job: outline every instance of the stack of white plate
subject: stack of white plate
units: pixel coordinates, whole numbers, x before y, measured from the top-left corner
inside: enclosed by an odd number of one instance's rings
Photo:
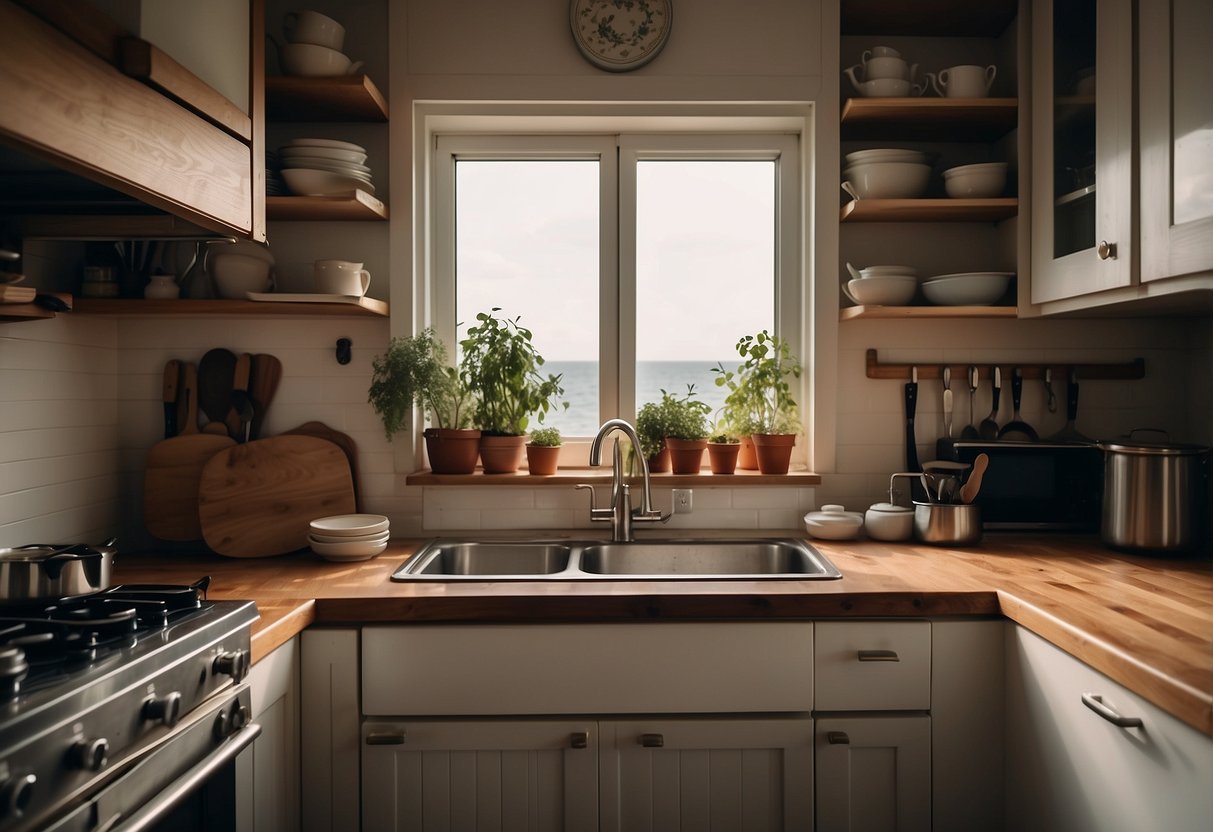
[[[996,302],[1003,297],[1014,274],[1007,272],[974,272],[942,275],[931,277],[922,284],[923,294],[930,303],[937,305],[953,306],[970,305],[988,305]]]
[[[388,518],[382,515],[366,514],[351,514],[325,517],[310,521],[308,541],[313,551],[327,560],[348,562],[365,560],[375,557],[386,549],[390,535]]]
[[[367,153],[363,147],[353,143],[321,138],[298,138],[290,141],[279,148],[278,155],[282,166],[281,175],[290,191],[296,195],[319,196],[339,195],[358,189],[373,195],[376,191],[371,179],[371,169],[365,165]]]
[[[888,198],[919,198],[927,189],[931,169],[927,154],[919,151],[894,148],[878,148],[852,152],[845,155],[847,166],[843,169],[844,188],[856,198],[865,199]]]

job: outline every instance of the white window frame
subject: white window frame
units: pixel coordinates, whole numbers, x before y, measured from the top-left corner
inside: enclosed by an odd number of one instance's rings
[[[541,117],[533,125],[514,117],[499,129],[436,129],[427,143],[428,199],[425,266],[422,314],[447,345],[455,343],[455,162],[459,159],[594,159],[600,161],[600,378],[600,421],[618,415],[630,420],[635,417],[636,221],[635,210],[636,162],[651,159],[717,160],[722,159],[776,160],[776,190],[775,327],[809,368],[804,316],[806,259],[805,184],[802,172],[807,132],[778,124],[775,129],[754,129],[753,119],[712,118],[696,131],[652,129],[649,123],[625,132],[613,130],[609,117],[593,125],[546,125]],[[576,466],[588,463],[588,440],[566,442],[561,464]],[[802,420],[808,434],[808,372],[798,388]],[[810,441],[798,444],[797,460],[804,463],[809,455]]]

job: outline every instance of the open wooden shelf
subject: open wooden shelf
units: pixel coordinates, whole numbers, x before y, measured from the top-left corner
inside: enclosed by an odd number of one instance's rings
[[[1015,18],[1017,11],[1017,0],[983,0],[977,3],[966,0],[917,0],[911,3],[894,0],[846,0],[841,5],[841,35],[846,36],[867,35],[995,37],[1002,34]]]
[[[346,76],[314,78],[283,76],[270,76],[265,79],[267,119],[278,122],[388,122],[388,105],[386,99],[366,74]]]
[[[843,107],[841,118],[841,139],[895,139],[899,141],[932,140],[961,141],[989,141],[999,139],[1018,125],[1018,100],[1014,98],[899,98],[848,98]]]
[[[74,311],[80,314],[124,316],[166,315],[173,316],[313,316],[338,317],[388,317],[389,303],[378,299],[362,297],[357,303],[314,303],[266,302],[230,299],[197,300],[181,299],[162,300],[144,299],[111,299],[77,298]]]
[[[840,321],[863,319],[987,318],[1017,318],[1017,308],[1012,306],[894,306],[860,305],[842,308],[840,312]]]
[[[32,320],[41,320],[53,318],[59,313],[31,302],[20,304],[0,304],[0,322],[16,322]],[[45,292],[56,297],[72,308],[74,304],[72,294],[57,292]]]
[[[1014,196],[982,199],[925,198],[915,199],[879,199],[853,200],[840,208],[840,222],[997,222],[1016,216],[1018,209],[1018,200]]]
[[[355,190],[339,196],[270,196],[266,198],[266,216],[268,220],[285,221],[386,221],[389,216],[387,205],[363,190]]]

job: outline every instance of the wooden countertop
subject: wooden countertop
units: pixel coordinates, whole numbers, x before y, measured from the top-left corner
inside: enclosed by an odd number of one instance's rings
[[[1115,553],[1088,537],[989,533],[979,548],[957,550],[906,543],[813,541],[844,574],[840,581],[549,581],[392,583],[388,576],[415,551],[415,543],[395,540],[381,557],[361,563],[330,563],[307,551],[269,559],[229,559],[211,555],[123,555],[117,565],[117,581],[187,583],[209,573],[212,598],[255,599],[262,616],[254,629],[254,662],[311,624],[357,624],[371,622],[481,622],[905,616],[1002,615],[1030,629],[1209,736],[1213,736],[1213,565],[1205,560],[1156,558]]]

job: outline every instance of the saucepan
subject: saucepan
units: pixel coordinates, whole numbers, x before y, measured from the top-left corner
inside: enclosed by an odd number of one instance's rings
[[[0,604],[54,599],[98,591],[109,587],[117,550],[115,537],[98,546],[76,545],[34,544],[10,548],[0,548]]]

